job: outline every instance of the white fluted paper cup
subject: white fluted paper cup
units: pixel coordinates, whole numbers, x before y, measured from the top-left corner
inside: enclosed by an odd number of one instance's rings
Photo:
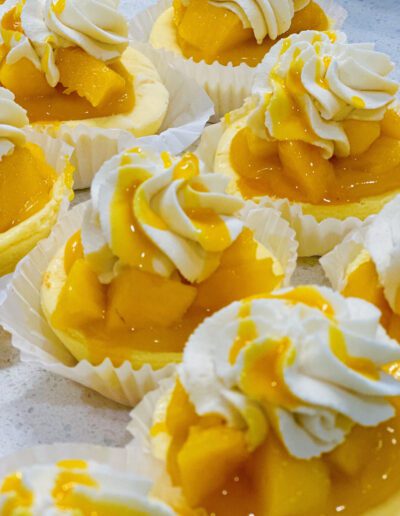
[[[160,380],[173,374],[176,365],[170,364],[160,370],[154,370],[148,364],[135,371],[130,362],[126,362],[119,367],[115,367],[109,359],[105,359],[102,364],[95,366],[85,360],[78,362],[51,329],[42,311],[40,292],[44,274],[51,260],[56,253],[81,226],[87,203],[83,203],[69,211],[55,227],[50,237],[43,241],[19,264],[7,289],[0,315],[0,323],[11,335],[13,345],[20,350],[22,361],[38,363],[47,370],[79,383],[98,392],[109,399],[127,406],[133,406],[148,392],[157,387]]]
[[[174,52],[164,49],[157,49],[164,60],[172,64],[176,70],[181,71],[189,77],[193,78],[208,94],[214,103],[215,113],[214,122],[218,121],[224,114],[240,107],[246,97],[250,95],[252,82],[256,69],[243,63],[239,66],[223,65],[217,62],[208,65],[204,61],[196,62],[191,58],[187,59]],[[132,17],[130,24],[130,37],[135,42],[149,42],[153,27],[158,18],[172,6],[172,0],[160,0],[155,4],[140,10]],[[331,20],[332,28],[339,29],[347,16],[347,12],[333,0],[317,0]]]

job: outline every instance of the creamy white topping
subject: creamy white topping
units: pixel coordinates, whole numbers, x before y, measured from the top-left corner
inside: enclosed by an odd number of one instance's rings
[[[346,42],[346,37],[343,33],[310,31],[306,31],[279,41],[266,56],[255,79],[252,90],[256,104],[249,118],[249,124],[259,137],[281,140],[301,140],[319,147],[323,150],[324,157],[328,159],[334,154],[340,157],[348,156],[350,152],[350,144],[342,122],[349,119],[372,121],[381,120],[389,104],[393,101],[399,85],[388,77],[394,66],[388,56],[375,50],[373,44],[350,44]]]
[[[276,298],[256,299],[234,303],[205,321],[189,339],[178,375],[199,415],[220,414],[229,424],[246,432],[249,446],[253,450],[264,440],[270,423],[291,455],[306,460],[333,449],[341,443],[354,424],[374,426],[393,417],[395,410],[388,398],[400,395],[400,383],[383,371],[384,365],[400,360],[400,350],[398,343],[389,338],[379,323],[379,310],[360,299],[346,299],[326,288],[308,287],[308,298],[320,300],[322,310],[307,304],[304,290],[290,289],[276,293]]]
[[[376,267],[380,283],[383,287],[385,296],[392,310],[400,316],[400,196],[397,196],[394,200],[387,204],[378,215],[368,219],[361,227],[356,229],[347,236],[343,242],[321,260],[323,266],[327,265],[326,270],[331,268],[329,264],[332,260],[336,279],[334,287],[342,290],[347,280],[347,267],[365,250],[371,258]]]
[[[122,510],[134,514],[141,514],[151,516],[171,516],[175,514],[168,506],[149,497],[151,482],[133,475],[116,472],[107,466],[92,462],[84,463],[85,467],[80,467],[77,461],[76,465],[60,462],[59,464],[37,465],[26,467],[0,480],[1,491],[0,496],[0,513],[10,502],[15,512],[26,514],[27,509],[32,516],[50,516],[74,514],[85,507],[85,514],[89,507],[96,515],[99,506],[101,511],[102,503],[107,504],[107,509],[117,511]],[[32,495],[30,503],[28,501]]]
[[[309,4],[310,0],[213,0],[210,3],[218,7],[222,7],[228,9],[236,14],[242,22],[244,28],[251,28],[258,43],[261,44],[267,36],[271,39],[274,40],[289,30],[295,13]]]
[[[103,61],[109,61],[120,57],[127,46],[128,28],[127,20],[118,10],[119,0],[46,0],[45,9],[46,25],[53,32],[69,43],[81,47],[89,54]]]
[[[7,155],[11,154],[16,146],[20,146],[25,144],[26,140],[24,129],[29,123],[29,121],[25,110],[14,101],[14,95],[8,90],[4,88],[0,88],[0,159]]]
[[[113,158],[100,169],[92,184],[92,209],[88,211],[82,230],[82,239],[86,256],[98,253],[108,254],[107,266],[101,275],[102,281],[107,282],[112,278],[115,267],[132,266],[167,277],[177,269],[189,282],[201,282],[213,273],[219,265],[222,252],[231,245],[243,229],[243,224],[234,215],[244,205],[241,200],[226,194],[227,180],[223,175],[206,173],[201,162],[192,154],[180,159],[164,154],[164,159],[150,151],[133,149]],[[125,229],[123,239],[121,235],[121,227]],[[134,232],[129,228],[133,223],[135,227]],[[142,241],[136,240],[138,233]]]
[[[127,22],[123,15],[118,12],[118,0],[26,0],[25,4],[18,2],[21,10],[21,21],[23,32],[2,29],[2,38],[10,49],[7,56],[7,62],[11,64],[16,62],[23,58],[29,59],[37,69],[45,73],[48,82],[53,88],[59,81],[59,72],[56,65],[55,56],[57,48],[73,46],[78,46],[94,57],[103,61],[108,62],[120,57],[128,45],[128,29]],[[0,10],[0,15],[4,15],[8,10]]]

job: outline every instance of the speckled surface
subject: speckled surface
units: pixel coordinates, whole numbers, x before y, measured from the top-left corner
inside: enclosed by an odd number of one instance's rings
[[[110,446],[124,446],[129,440],[126,428],[129,418],[129,411],[74,383],[46,372],[36,365],[20,363],[18,353],[11,348],[8,337],[0,331],[0,457],[22,447],[59,442],[85,442]],[[342,5],[349,11],[349,18],[344,26],[351,41],[376,41],[379,49],[389,52],[400,64],[400,0],[341,0]],[[315,259],[302,260],[292,283],[326,283],[325,278]],[[75,201],[80,202],[87,198],[87,193],[80,193]],[[396,76],[400,79],[400,66]],[[130,0],[123,0],[126,5]]]

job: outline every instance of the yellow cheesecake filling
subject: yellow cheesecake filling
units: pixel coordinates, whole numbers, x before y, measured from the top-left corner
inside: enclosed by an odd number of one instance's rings
[[[108,64],[90,55],[76,45],[55,50],[55,62],[60,74],[59,83],[54,87],[50,86],[44,72],[35,67],[31,60],[24,57],[13,63],[7,63],[7,56],[11,49],[11,40],[18,40],[24,35],[21,23],[21,7],[16,7],[3,17],[0,27],[4,42],[1,49],[2,61],[0,65],[0,84],[14,93],[17,102],[26,109],[31,123],[83,120],[129,113],[134,107],[135,101],[133,77],[124,66],[124,56]]]
[[[400,491],[400,454],[398,447],[400,428],[399,398],[390,398],[397,412],[394,418],[371,428],[354,425],[342,444],[318,458],[302,460],[291,455],[278,439],[275,430],[267,427],[254,413],[245,415],[253,427],[249,434],[236,427],[229,426],[222,416],[215,414],[199,415],[179,378],[164,404],[163,400],[151,431],[155,451],[159,442],[160,450],[166,450],[166,470],[173,486],[181,488],[185,502],[175,498],[175,509],[179,511],[204,509],[210,514],[281,516],[292,514],[299,516],[312,516],[344,514],[363,514],[373,507],[384,503]],[[260,392],[272,405],[293,407],[301,402],[291,392],[287,392],[283,378],[284,360],[292,361],[293,357],[287,356],[288,342],[284,340],[273,346],[257,346],[244,354],[241,388],[255,400]],[[290,292],[266,297],[281,299],[294,305],[300,302],[321,311],[331,320],[335,321],[335,312],[330,302],[314,287],[301,287]],[[371,360],[349,356],[341,331],[336,328],[331,334],[330,345],[343,363],[363,375],[379,380],[379,373]],[[250,300],[243,302],[238,314],[239,324],[231,358],[235,363],[239,352],[257,338],[255,326],[248,322]],[[160,485],[160,493],[165,492],[164,479]]]
[[[382,122],[374,122],[350,120],[344,122],[345,131],[349,138],[352,152],[349,157],[341,158],[334,156],[328,160],[323,157],[320,149],[301,140],[270,141],[259,138],[247,127],[240,129],[232,140],[230,148],[230,165],[237,175],[236,184],[244,198],[249,198],[267,195],[272,197],[286,198],[292,201],[321,205],[342,204],[356,202],[362,199],[387,193],[400,189],[400,113],[396,108],[388,109]]]
[[[16,146],[10,155],[3,156],[0,162],[0,232],[3,233],[24,221],[38,212],[49,202],[56,179],[56,172],[46,161],[43,151],[36,145],[29,142],[22,146]]]
[[[207,0],[191,0],[186,7],[180,0],[174,0],[174,23],[177,36],[177,40],[183,55],[187,58],[192,58],[197,62],[204,60],[208,65],[216,61],[223,65],[231,63],[235,66],[245,63],[252,67],[257,66],[263,59],[265,55],[276,42],[267,36],[262,42],[258,43],[251,28],[244,28],[241,19],[233,12],[225,8],[213,5]],[[279,37],[286,37],[293,33],[298,33],[305,30],[327,30],[329,26],[329,21],[322,8],[312,0],[307,6],[294,14],[290,30]]]

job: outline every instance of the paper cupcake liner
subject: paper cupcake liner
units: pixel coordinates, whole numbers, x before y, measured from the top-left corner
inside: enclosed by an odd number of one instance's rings
[[[21,360],[38,363],[47,370],[70,379],[96,391],[114,401],[127,406],[133,406],[148,392],[157,387],[160,380],[173,374],[176,365],[171,364],[159,370],[153,370],[148,364],[136,371],[128,361],[119,367],[115,367],[108,358],[102,364],[95,366],[85,360],[78,363],[51,329],[41,309],[40,292],[43,276],[53,256],[82,225],[83,215],[88,203],[84,203],[70,210],[55,227],[50,237],[40,243],[18,266],[8,287],[0,315],[0,323],[11,333],[13,345],[21,351]]]
[[[217,122],[224,114],[240,107],[243,103],[244,99],[250,95],[253,78],[257,68],[253,68],[243,63],[239,66],[223,65],[216,62],[209,65],[202,61],[198,63],[191,58],[187,59],[171,51],[163,49],[158,49],[162,59],[171,64],[178,70],[195,80],[208,94],[214,103],[215,115],[211,121]],[[130,36],[133,41],[148,42],[154,24],[161,14],[171,7],[172,0],[160,0],[157,4],[139,12],[132,19],[130,25]],[[317,0],[330,18],[334,29],[340,28],[347,16],[347,11],[331,0]]]
[[[89,187],[94,176],[103,163],[116,154],[130,147],[139,146],[143,141],[158,142],[175,154],[179,154],[198,139],[207,122],[214,112],[212,103],[202,88],[198,86],[194,80],[173,69],[163,57],[149,45],[140,43],[130,45],[150,59],[157,70],[163,83],[168,90],[170,95],[168,110],[158,135],[138,138],[134,137],[128,130],[97,128],[81,122],[75,125],[64,123],[59,124],[55,130],[52,124],[46,125],[34,126],[35,130],[51,132],[74,148],[72,163],[76,167],[74,185],[75,189],[81,189]]]
[[[282,218],[280,214],[276,209],[260,207],[255,203],[248,201],[240,214],[240,217],[248,228],[253,229],[255,238],[269,250],[280,265],[281,265],[285,275],[281,286],[288,286],[297,265],[297,257],[298,243],[296,239],[296,234],[287,221]]]
[[[20,450],[5,457],[2,457],[0,463],[0,477],[1,477],[26,467],[42,464],[53,464],[63,460],[79,459],[89,461],[95,461],[98,463],[106,465],[117,472],[122,473],[132,473],[132,468],[134,461],[130,458],[131,454],[123,449],[98,446],[87,444],[73,444],[62,443],[53,445],[43,445]]]
[[[365,248],[363,242],[363,237],[368,228],[370,221],[371,223],[376,216],[370,216],[362,225],[358,230],[352,231],[332,250],[320,259],[320,263],[332,287],[339,292],[342,291],[345,286],[346,280],[346,274],[347,268],[353,260],[355,260],[361,251]]]
[[[54,196],[42,209],[24,222],[25,225],[30,224],[27,233],[27,237],[22,242],[19,236],[20,224],[0,235],[3,243],[1,247],[3,248],[5,253],[12,247],[17,256],[21,251],[15,250],[15,246],[23,245],[22,247],[34,248],[39,240],[47,237],[51,230],[52,225],[56,223],[56,220],[65,214],[68,209],[72,194],[71,186],[69,183],[73,180],[67,176],[71,174],[70,165],[70,161],[73,151],[73,149],[65,143],[43,134],[39,134],[28,129],[25,132],[28,141],[37,145],[43,150],[47,163],[51,165],[58,175],[58,179],[53,188]],[[5,291],[12,278],[12,274],[7,274],[4,276],[0,277],[0,307],[5,298]],[[49,217],[55,220],[49,222]]]
[[[361,225],[363,221],[356,217],[348,217],[342,220],[332,217],[319,221],[311,214],[304,214],[302,204],[292,202],[287,199],[277,199],[268,196],[264,196],[254,200],[259,207],[270,208],[277,210],[293,229],[296,234],[296,238],[299,244],[298,251],[298,257],[322,256],[333,249],[336,245],[342,241],[348,233]],[[209,127],[204,131],[196,152],[210,170],[214,169],[215,158],[219,142],[224,131],[223,123],[219,123]]]

